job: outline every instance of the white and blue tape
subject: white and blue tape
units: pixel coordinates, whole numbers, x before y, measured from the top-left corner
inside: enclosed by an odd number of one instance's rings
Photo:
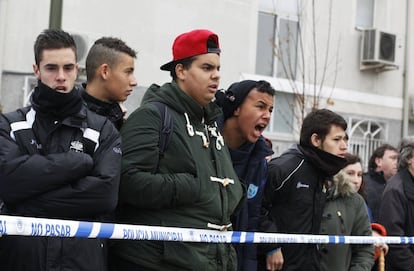
[[[93,222],[27,217],[0,215],[0,235],[38,236],[61,237],[98,238],[139,240],[172,241],[197,242],[210,243],[291,243],[344,244],[372,244],[377,243],[400,244],[414,244],[414,237],[406,237],[388,236],[384,237],[364,236],[352,236],[318,235],[267,233],[256,232],[222,231],[187,228],[167,227],[136,225]]]

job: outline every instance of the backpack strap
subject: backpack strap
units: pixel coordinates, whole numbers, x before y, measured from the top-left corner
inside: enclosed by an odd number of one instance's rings
[[[159,168],[159,162],[162,157],[163,157],[164,153],[168,147],[172,137],[173,125],[173,119],[171,114],[167,105],[161,102],[155,101],[149,103],[153,104],[159,110],[161,118],[161,127],[159,133],[159,156],[158,163],[156,169],[157,172]]]

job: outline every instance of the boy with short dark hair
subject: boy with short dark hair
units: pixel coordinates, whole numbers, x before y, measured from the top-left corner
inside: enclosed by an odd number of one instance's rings
[[[290,233],[318,234],[325,202],[325,181],[343,168],[346,162],[344,157],[347,150],[346,121],[339,115],[327,109],[321,109],[309,113],[303,121],[300,136],[300,143],[294,146],[277,158],[270,161],[268,169],[268,179],[266,184],[263,208],[262,230],[267,232]],[[259,264],[266,262],[266,266],[262,265],[260,270],[319,270],[319,257],[318,246],[314,244],[276,244],[273,248],[265,247],[266,254],[262,256],[263,260]]]
[[[238,214],[234,215],[232,221],[235,230],[253,232],[258,231],[261,204],[266,180],[267,168],[267,157],[273,154],[269,144],[262,135],[262,134],[270,122],[271,114],[273,110],[275,90],[267,81],[244,80],[232,84],[227,91],[217,92],[216,97],[216,102],[222,107],[223,113],[221,121],[219,123],[225,142],[229,148],[234,168],[240,180],[247,187],[247,201]],[[238,263],[237,270],[242,271],[253,271],[257,270],[257,244],[234,244],[237,253]]]
[[[88,108],[98,114],[107,117],[115,126],[119,131],[124,122],[126,112],[126,108],[123,107],[123,103],[132,92],[134,87],[137,86],[137,81],[134,75],[135,64],[136,52],[132,49],[123,41],[117,38],[111,37],[102,37],[96,41],[89,51],[86,60],[86,67],[87,83],[83,85],[85,91],[81,94]]]
[[[3,213],[12,215],[95,221],[100,220],[114,211],[117,204],[119,183],[121,155],[120,147],[121,143],[119,133],[107,119],[88,110],[83,104],[80,91],[75,85],[78,68],[76,61],[76,47],[73,38],[67,33],[61,30],[45,30],[38,36],[34,46],[35,56],[34,72],[39,82],[31,97],[31,105],[12,112],[0,115],[0,197],[4,202]],[[106,255],[106,241],[101,239],[44,237],[4,236],[0,239],[0,271],[27,271],[72,270],[84,271],[97,270],[107,270]]]

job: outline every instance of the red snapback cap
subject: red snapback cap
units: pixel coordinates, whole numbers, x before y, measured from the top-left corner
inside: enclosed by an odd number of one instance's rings
[[[172,48],[173,60],[161,66],[160,70],[171,71],[176,61],[191,57],[198,55],[209,53],[219,53],[221,52],[219,44],[218,36],[214,33],[208,30],[202,29],[197,29],[192,31],[181,34],[175,38]],[[211,44],[215,44],[216,47],[211,47]],[[212,41],[209,47],[209,42],[207,41]]]

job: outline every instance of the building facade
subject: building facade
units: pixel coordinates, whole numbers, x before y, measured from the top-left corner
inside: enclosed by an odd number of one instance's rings
[[[153,83],[161,84],[172,79],[167,72],[160,71],[159,66],[170,60],[172,40],[180,33],[197,28],[206,28],[218,33],[222,50],[221,65],[221,88],[227,88],[232,82],[244,79],[263,79],[271,82],[277,91],[272,122],[265,135],[272,139],[276,156],[298,140],[298,133],[303,116],[313,108],[328,108],[343,115],[348,120],[351,151],[360,155],[365,163],[374,148],[384,142],[397,145],[401,138],[414,133],[413,84],[410,74],[414,61],[410,48],[414,46],[413,37],[409,35],[414,23],[408,14],[414,11],[414,4],[407,0],[356,0],[344,1],[322,0],[317,1],[267,0],[177,0],[119,0],[60,0],[62,4],[61,27],[75,35],[79,45],[79,65],[83,66],[87,50],[94,40],[102,36],[113,36],[121,38],[138,51],[136,66],[136,75],[139,85],[126,103],[130,112],[139,105],[144,90]],[[32,70],[34,40],[41,31],[49,26],[51,0],[0,0],[0,103],[4,112],[13,110],[27,103],[31,90],[36,83]],[[81,74],[79,81],[85,80]]]

